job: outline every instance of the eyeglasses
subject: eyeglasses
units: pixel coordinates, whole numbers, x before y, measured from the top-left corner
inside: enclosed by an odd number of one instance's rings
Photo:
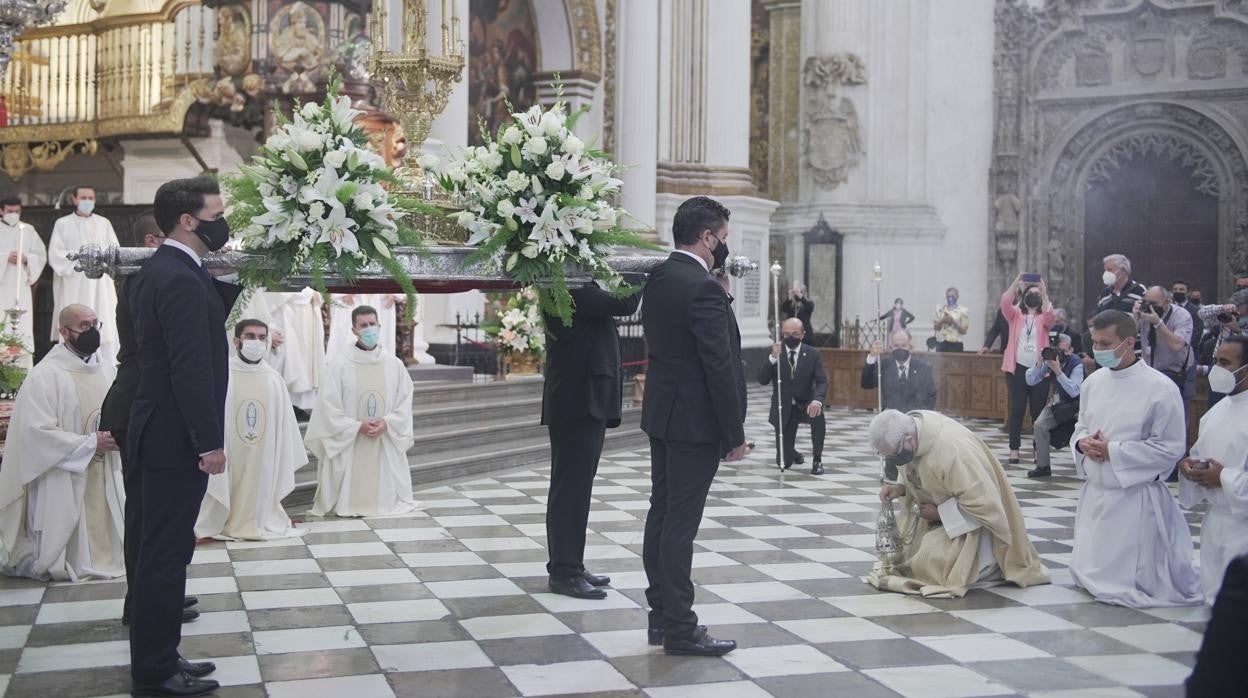
[[[80,334],[91,329],[99,330],[103,328],[105,322],[97,320],[85,327],[80,324],[78,329],[66,326],[65,329],[76,334]]]

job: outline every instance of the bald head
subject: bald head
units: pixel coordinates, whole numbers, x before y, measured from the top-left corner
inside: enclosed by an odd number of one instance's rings
[[[906,330],[902,329],[894,332],[891,336],[891,340],[893,348],[902,348],[911,351],[913,350],[911,334]]]
[[[96,312],[91,308],[85,305],[77,304],[70,304],[63,309],[58,318],[58,326],[62,328],[68,328],[76,331],[80,331],[80,326],[85,325],[84,329],[88,329],[93,325],[97,318]]]
[[[1147,289],[1145,294],[1144,299],[1160,305],[1171,299],[1171,295],[1168,290],[1160,286],[1152,286]]]
[[[782,332],[786,334],[790,332],[803,331],[804,329],[803,324],[800,319],[794,318],[789,318],[784,321],[782,325]]]

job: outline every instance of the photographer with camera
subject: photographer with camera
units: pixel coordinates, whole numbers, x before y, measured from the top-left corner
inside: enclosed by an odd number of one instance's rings
[[[1170,378],[1180,389],[1185,405],[1194,393],[1196,360],[1191,348],[1193,320],[1189,312],[1174,304],[1171,293],[1162,287],[1154,286],[1147,289],[1143,299],[1137,302],[1133,310],[1142,343],[1142,357],[1145,363]]]
[[[1214,363],[1214,357],[1225,340],[1231,335],[1248,331],[1248,289],[1241,289],[1232,294],[1228,304],[1211,304],[1201,306],[1198,314],[1202,320],[1206,329],[1204,337],[1200,345],[1200,365],[1198,371],[1201,375],[1208,375]],[[1208,404],[1211,409],[1224,395],[1211,387]]]
[[[1041,350],[1041,362],[1027,370],[1026,379],[1027,385],[1034,388],[1053,380],[1054,388],[1050,401],[1033,424],[1033,443],[1036,467],[1028,472],[1028,478],[1050,477],[1051,473],[1051,449],[1055,446],[1062,449],[1068,443],[1078,417],[1081,386],[1085,376],[1083,363],[1080,357],[1072,351],[1071,337],[1063,332],[1051,337],[1051,345]]]

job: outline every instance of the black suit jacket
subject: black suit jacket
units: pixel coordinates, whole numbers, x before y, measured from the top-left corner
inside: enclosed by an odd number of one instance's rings
[[[743,427],[746,405],[744,369],[740,356],[740,336],[730,297],[697,261],[684,253],[673,252],[669,259],[651,272],[644,293],[642,317],[648,352],[647,382],[642,414],[642,429],[655,439],[701,443],[718,443],[723,454],[745,442]]]
[[[794,402],[803,409],[813,400],[818,400],[822,405],[827,403],[828,382],[819,350],[804,344],[799,347],[795,375],[790,368],[788,360],[788,347],[782,347],[782,354],[774,366],[769,360],[765,361],[759,372],[758,380],[761,385],[772,384],[779,370],[783,395],[781,401],[784,412],[783,423],[787,423]],[[773,384],[772,396],[769,419],[773,426],[777,424],[776,403],[776,389]]]
[[[225,398],[228,381],[228,346],[224,330],[228,310],[210,276],[182,251],[164,244],[147,260],[139,274],[129,283],[129,302],[138,348],[139,384],[131,412],[128,445],[130,460],[143,468],[195,467],[201,454],[222,448]]]
[[[631,316],[638,308],[641,298],[640,292],[625,298],[618,298],[595,286],[571,290],[575,307],[572,326],[565,326],[558,317],[546,315],[547,340],[546,371],[542,408],[542,425],[550,425],[590,417],[605,421],[608,427],[616,427],[621,423],[622,375],[618,335],[614,316]]]
[[[998,308],[993,323],[985,337],[982,347],[987,350],[991,350],[999,337],[1000,341],[1001,339],[1003,351],[1008,341],[1009,333],[1009,326],[1002,311]]]
[[[924,360],[912,355],[910,359],[908,378],[904,385],[900,381],[898,368],[895,360],[890,357],[880,359],[880,370],[883,382],[883,409],[894,409],[904,412],[919,410],[935,410],[937,394],[932,367]],[[873,389],[877,386],[875,365],[865,364],[862,370],[860,383],[863,389]]]

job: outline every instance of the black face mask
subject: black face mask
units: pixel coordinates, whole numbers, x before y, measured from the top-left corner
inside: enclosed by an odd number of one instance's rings
[[[101,342],[101,336],[98,328],[92,328],[77,334],[76,338],[69,343],[76,353],[85,358],[93,354],[99,349]]]
[[[885,466],[895,468],[910,463],[914,457],[914,451],[907,449],[903,449],[896,454],[884,457]]]
[[[717,246],[712,250],[713,260],[712,269],[719,269],[723,268],[729,255],[728,243],[724,240],[719,240]]]
[[[1173,295],[1173,301],[1177,304],[1182,305],[1186,303],[1187,299],[1187,294],[1182,292],[1174,292]]]
[[[910,350],[902,348],[893,349],[892,356],[897,363],[901,364],[906,362],[910,357]]]
[[[219,250],[228,242],[230,231],[228,222],[223,217],[212,220],[196,219],[200,222],[194,232],[205,245],[209,251],[215,252]]]
[[[783,344],[790,349],[794,350],[801,346],[802,340],[800,337],[790,336],[785,336],[783,339]]]
[[[1037,294],[1029,294],[1025,296],[1024,301],[1025,306],[1029,308],[1036,309],[1040,308],[1041,304],[1041,297]]]

